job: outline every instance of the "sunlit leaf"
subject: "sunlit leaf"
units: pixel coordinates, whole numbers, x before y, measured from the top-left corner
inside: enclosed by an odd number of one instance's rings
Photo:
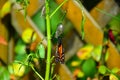
[[[74,76],[80,77],[79,78],[84,76],[84,74],[80,69],[76,68],[73,73],[73,77]]]
[[[10,75],[7,69],[7,68],[0,66],[0,80],[10,80]]]
[[[111,71],[114,73],[116,73],[120,71],[120,69],[115,67],[115,69],[114,67]]]
[[[1,10],[0,17],[1,18],[3,18],[6,14],[10,13],[11,9],[11,2],[9,1],[7,1],[3,6]]]
[[[94,48],[92,52],[92,55],[95,60],[98,61],[100,60],[101,56],[102,49],[102,45],[101,45],[94,47]]]
[[[82,3],[80,2],[82,1],[76,0],[79,4],[80,10],[81,8],[82,15],[81,26],[80,24],[81,32],[82,40],[83,40],[85,35],[84,28],[85,23],[86,19],[86,17],[84,13],[84,7]]]
[[[105,74],[107,70],[105,66],[103,65],[99,66],[99,70],[98,68],[99,73],[104,74]]]
[[[82,77],[84,76],[84,73],[80,70],[77,75],[77,77],[81,78]]]
[[[19,77],[23,76],[25,71],[25,66],[21,64],[17,63],[14,63],[10,66],[12,66],[14,74],[15,75]]]
[[[11,64],[9,65],[8,66],[8,70],[10,74],[13,74],[14,72]]]
[[[86,20],[83,10],[82,11],[82,18],[81,25],[81,29],[82,41],[84,38],[85,34],[84,29],[84,25]]]
[[[35,41],[37,36],[35,32],[34,34],[34,30],[30,28],[28,28],[24,30],[22,34],[22,39],[25,43],[29,43]]]
[[[90,54],[94,47],[92,46],[94,45],[88,45],[84,46],[82,49],[81,47],[77,53],[77,56],[81,59],[86,59],[90,57],[92,55]]]
[[[78,61],[72,61],[71,64],[72,67],[79,66],[80,64],[80,62]]]
[[[15,47],[15,53],[18,54],[25,54],[27,52],[25,51],[26,45],[22,43],[17,43]]]
[[[108,50],[105,54],[105,61],[107,61],[109,57],[109,52]]]
[[[109,78],[109,80],[119,80],[115,75],[111,74]]]

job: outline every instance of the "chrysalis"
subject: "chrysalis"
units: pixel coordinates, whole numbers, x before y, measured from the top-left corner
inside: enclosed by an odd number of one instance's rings
[[[40,59],[41,57],[42,59],[45,58],[45,48],[43,44],[41,43],[40,43],[37,48],[37,53]]]
[[[63,25],[64,24],[60,23],[57,28],[56,30],[55,37],[56,38],[60,37],[63,32]]]

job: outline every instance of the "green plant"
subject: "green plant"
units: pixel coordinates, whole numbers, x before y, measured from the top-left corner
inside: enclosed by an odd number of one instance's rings
[[[64,0],[61,5],[58,6],[55,10],[55,12],[54,10],[50,16],[49,4],[49,0],[45,0],[46,16],[46,20],[47,34],[47,40],[48,44],[47,47],[47,56],[46,69],[45,76],[45,80],[49,80],[50,78],[49,74],[50,76],[50,70],[51,56],[51,30],[50,27],[51,29],[50,24],[50,19],[61,6],[67,1],[69,0]]]
[[[60,9],[62,5],[68,1],[69,0],[64,0],[51,14],[50,11],[49,1],[50,2],[49,0],[45,0],[45,10],[46,14],[45,12],[46,25],[45,23],[47,34],[47,53],[46,66],[45,79],[38,73],[34,67],[33,63],[32,62],[34,58],[38,58],[37,59],[40,58],[41,58],[41,54],[43,59],[44,56],[43,56],[45,53],[46,52],[42,50],[46,50],[44,49],[38,48],[37,52],[38,54],[39,52],[39,58],[38,56],[38,55],[34,54],[35,53],[28,48],[28,50],[27,48],[28,53],[27,57],[25,61],[26,62],[16,61],[24,65],[31,67],[31,69],[35,72],[36,76],[37,74],[39,78],[43,80],[50,80],[48,79],[52,80],[53,79],[52,75],[53,73],[54,63],[52,63],[52,60],[54,59],[51,59],[55,57],[51,57],[51,46],[52,48],[51,43],[51,37],[52,39],[51,35],[52,37],[51,30],[51,26],[50,22],[51,24],[51,19],[54,14]],[[28,6],[25,1],[17,1],[20,2],[22,5],[23,3],[23,8],[25,11],[25,19],[26,17],[26,7]],[[41,43],[39,46],[43,48],[43,46]],[[31,40],[29,44],[33,43],[31,42]],[[50,65],[52,64],[53,66]]]
[[[6,80],[8,79],[11,73],[18,77],[22,77],[23,75],[27,73],[32,69],[37,76],[37,78],[38,78],[42,80],[50,80],[57,79],[59,80],[59,75],[58,77],[56,73],[54,76],[54,68],[56,64],[57,63],[53,63],[53,61],[56,56],[51,56],[52,43],[52,39],[55,33],[57,33],[57,29],[52,31],[52,26],[54,25],[50,23],[52,23],[52,19],[54,16],[64,3],[65,3],[69,0],[64,0],[59,6],[52,11],[50,8],[50,0],[45,0],[45,6],[44,4],[45,9],[45,17],[41,17],[46,19],[43,20],[43,23],[45,23],[43,27],[45,27],[46,25],[47,36],[46,38],[48,43],[47,44],[47,54],[46,52],[47,57],[45,59],[45,48],[43,44],[42,43],[42,39],[41,42],[34,48],[36,49],[31,49],[32,44],[34,44],[34,41],[36,37],[34,37],[35,32],[32,30],[30,30],[26,33],[30,35],[31,36],[27,36],[27,37],[28,38],[24,40],[25,37],[26,38],[23,32],[23,41],[22,40],[16,44],[15,51],[16,55],[14,63],[11,64],[7,66],[5,64],[5,67],[0,67],[1,72],[2,75],[2,79],[6,79],[3,76],[7,75]],[[120,71],[118,68],[111,69],[111,70],[105,65],[106,61],[107,51],[108,46],[107,45],[106,47],[108,39],[107,41],[103,42],[103,45],[96,46],[90,45],[88,45],[80,50],[79,52],[78,50],[77,57],[75,54],[74,59],[71,60],[71,65],[70,62],[67,62],[68,66],[72,65],[72,72],[76,71],[77,73],[77,75],[75,72],[75,77],[77,76],[77,78],[83,80],[96,77],[99,78],[103,79],[104,76],[116,77],[113,79],[119,79],[119,77],[116,73]],[[86,19],[86,17],[84,13],[84,8],[81,2],[78,2],[81,4],[79,4],[81,9],[82,15],[82,19],[80,23],[80,27],[82,39],[83,41],[84,39],[85,34],[84,30],[84,26]],[[22,7],[23,8],[19,10],[24,10],[24,16],[26,20],[27,10],[26,12],[27,7],[29,4],[29,0],[16,0]],[[57,56],[57,58],[61,57],[65,54],[62,54],[62,52],[63,50],[61,40],[62,42],[62,40],[60,35],[58,42],[58,44],[56,52],[57,52],[61,53],[62,55]],[[41,63],[46,63],[46,69],[45,74],[42,74],[40,71],[39,73],[38,67],[43,64]],[[57,24],[62,23],[63,20],[65,16],[64,14],[61,20],[62,21],[54,22]],[[60,60],[60,63],[64,63],[64,59],[60,58],[60,59],[61,60],[57,59],[59,63]],[[119,18],[114,16],[108,15],[110,16],[117,20],[119,20]],[[44,13],[41,12],[41,14],[44,14]],[[23,50],[26,49],[26,52]],[[8,67],[9,72],[7,70]],[[29,69],[25,69],[28,68],[29,66]],[[38,14],[37,18],[39,16]],[[2,74],[4,72],[6,73]],[[75,0],[78,1],[80,0]],[[111,23],[112,24],[114,21]],[[104,37],[106,38],[105,35]],[[23,71],[20,70],[22,69]],[[105,12],[104,14],[106,14]],[[43,32],[45,32],[44,30]],[[104,44],[105,42],[105,46]],[[8,73],[10,72],[10,74]],[[58,38],[58,35],[57,36]],[[73,61],[74,60],[76,61]]]

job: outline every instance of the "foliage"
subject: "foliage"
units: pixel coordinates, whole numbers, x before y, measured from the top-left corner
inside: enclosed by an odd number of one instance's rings
[[[18,10],[23,10],[24,12],[24,16],[26,20],[27,12],[27,8],[30,3],[30,1],[28,0],[16,0],[16,2],[22,6],[22,7],[23,8]]]
[[[3,80],[9,80],[10,79],[10,75],[6,67],[4,67],[0,66],[0,79]]]
[[[75,79],[86,80],[89,78],[91,79],[95,79],[104,80],[103,78],[105,77],[103,76],[108,76],[110,78],[112,77],[113,79],[118,80],[119,78],[118,74],[117,74],[119,71],[119,69],[115,67],[116,68],[110,69],[105,65],[103,64],[106,63],[106,60],[108,56],[108,52],[103,53],[104,47],[100,46],[102,45],[98,46],[94,46],[89,44],[86,45],[79,49],[76,55],[75,55],[66,63],[69,68],[72,72]],[[105,54],[107,55],[104,55],[105,57],[104,56],[105,60],[104,58],[103,60],[103,54]],[[104,62],[101,62],[102,61]]]
[[[54,76],[54,68],[56,64],[53,60],[54,60],[55,56],[51,56],[52,43],[51,38],[55,37],[57,40],[58,45],[56,51],[58,53],[57,58],[59,58],[60,60],[57,60],[60,62],[61,56],[63,57],[64,56],[63,52],[61,34],[63,34],[58,31],[57,30],[58,24],[62,23],[65,16],[60,9],[62,5],[68,1],[69,0],[64,0],[59,6],[53,1],[45,0],[45,12],[47,13],[42,13],[42,11],[40,8],[40,14],[38,14],[34,16],[32,16],[32,20],[35,22],[39,29],[41,29],[44,34],[47,30],[47,41],[48,43],[47,48],[47,52],[46,54],[46,49],[44,45],[42,43],[42,39],[41,42],[38,44],[33,45],[35,46],[31,45],[34,44],[36,40],[36,36],[37,36],[33,29],[26,29],[22,34],[22,40],[18,40],[17,44],[15,46],[15,52],[16,54],[14,62],[4,67],[0,66],[0,79],[4,80],[8,80],[11,79],[11,76],[18,79],[22,78],[23,76],[32,70],[33,70],[35,74],[40,78],[38,79],[45,80],[51,80],[55,79],[59,80],[60,79],[59,76],[58,77],[56,73]],[[104,45],[95,46],[88,44],[90,45],[83,46],[85,47],[79,49],[75,56],[67,62],[66,63],[70,69],[72,71],[75,78],[78,79],[84,80],[96,78],[96,79],[100,78],[101,80],[105,77],[103,76],[109,76],[110,80],[115,79],[115,80],[119,80],[120,78],[117,73],[120,71],[118,68],[109,69],[105,64],[108,56],[110,56],[106,54],[108,53],[106,46],[106,44]],[[111,40],[115,45],[120,46],[116,44],[117,41],[118,43],[120,39],[116,37],[119,35],[120,32],[116,30],[118,29],[119,31],[119,13],[116,17],[112,16],[113,18],[107,26],[107,29],[105,29],[105,32],[107,36],[107,39],[105,35],[104,37],[108,40],[106,41]],[[27,8],[29,4],[29,0],[16,0],[17,4],[18,2],[22,7],[23,8],[19,10],[24,10],[24,16],[26,20],[27,11]],[[82,40],[83,40],[85,35],[84,30],[84,26],[86,19],[83,9],[83,7],[81,3],[82,18],[80,27],[81,29]],[[45,75],[46,76],[42,75],[42,71],[38,71],[42,69],[39,68],[43,66],[45,67],[45,65],[42,65],[43,62],[44,64],[46,60],[46,70]],[[7,45],[7,43],[1,36],[0,38],[0,43],[6,45]],[[9,9],[4,10],[4,6],[3,8],[3,12],[4,14],[8,12],[10,8],[10,4],[7,4],[8,8]],[[52,34],[60,34],[56,36]],[[117,40],[112,40],[115,38]],[[38,17],[39,15],[40,17],[40,18]],[[62,18],[61,16],[62,14]],[[42,25],[42,29],[41,27]]]

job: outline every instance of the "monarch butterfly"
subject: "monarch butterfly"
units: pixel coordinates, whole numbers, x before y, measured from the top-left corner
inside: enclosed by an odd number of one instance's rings
[[[55,38],[57,38],[58,39],[56,49],[55,58],[55,62],[60,62],[62,65],[64,63],[64,59],[65,59],[63,50],[62,39],[61,35],[63,32],[63,25],[60,23],[58,26],[58,27],[55,34]]]
[[[59,62],[63,64],[64,62],[65,57],[63,56],[65,56],[63,50],[62,39],[60,38],[59,37],[58,42],[56,49],[55,58],[55,62]]]

